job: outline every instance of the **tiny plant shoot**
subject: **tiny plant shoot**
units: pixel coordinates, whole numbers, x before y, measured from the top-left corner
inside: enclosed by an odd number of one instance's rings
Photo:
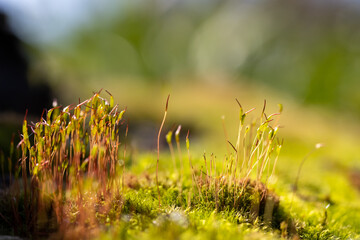
[[[159,129],[157,141],[157,156],[156,173],[156,182],[158,194],[159,207],[161,207],[161,199],[159,186],[158,175],[158,171],[160,155],[160,137],[162,129],[166,119],[168,107],[169,97],[170,99],[170,93],[167,98],[166,103],[165,110],[162,122]]]

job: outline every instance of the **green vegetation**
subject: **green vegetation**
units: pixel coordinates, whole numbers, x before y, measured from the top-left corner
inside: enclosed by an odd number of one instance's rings
[[[11,159],[18,159],[8,188],[0,192],[0,233],[35,238],[63,238],[68,239],[83,238],[106,239],[152,239],[156,238],[181,239],[224,239],[278,239],[282,238],[299,239],[342,239],[359,237],[360,208],[359,195],[351,184],[360,178],[355,172],[351,172],[352,182],[339,173],[327,172],[317,173],[318,166],[309,159],[312,153],[300,153],[294,148],[292,153],[284,152],[285,160],[297,153],[305,157],[295,168],[293,162],[278,162],[283,146],[280,121],[282,104],[274,114],[266,114],[266,100],[257,119],[252,108],[246,112],[238,100],[239,114],[235,142],[224,124],[224,130],[227,152],[222,159],[214,154],[204,153],[198,157],[192,152],[191,133],[180,126],[174,127],[166,134],[162,134],[168,110],[169,96],[167,100],[164,117],[158,132],[157,154],[142,153],[134,157],[127,149],[128,126],[124,116],[125,111],[115,104],[113,96],[109,93],[109,100],[100,96],[101,91],[90,98],[76,105],[61,107],[57,106],[45,112],[39,122],[28,123],[26,115],[23,123],[21,140],[16,149],[13,142],[9,158],[1,157],[1,166],[12,163]],[[160,142],[168,143],[169,153],[160,151]],[[348,165],[337,165],[332,166],[338,171],[348,171]],[[314,172],[302,177],[308,163]],[[320,174],[327,183],[317,182],[316,174]],[[327,186],[333,189],[330,195]],[[187,132],[186,138],[181,132]]]

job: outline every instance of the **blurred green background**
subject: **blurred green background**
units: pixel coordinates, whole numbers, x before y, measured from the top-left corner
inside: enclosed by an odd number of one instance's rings
[[[30,84],[39,79],[45,79],[60,99],[71,86],[67,86],[69,81],[76,81],[81,85],[108,80],[116,82],[128,80],[140,84],[168,84],[175,81],[187,83],[196,79],[208,77],[213,81],[260,83],[280,91],[296,99],[299,103],[316,104],[338,110],[352,112],[358,118],[360,111],[360,98],[358,93],[360,64],[359,59],[360,48],[359,15],[360,4],[353,1],[223,1],[216,0],[204,1],[164,1],[160,0],[142,1],[117,1],[113,0],[101,1],[80,1],[76,4],[66,1],[62,3],[50,3],[42,6],[40,1],[33,1],[21,7],[16,2],[1,0],[4,9],[9,9],[9,16],[14,30],[27,45],[26,52],[30,61]],[[20,15],[29,5],[31,14]],[[70,89],[75,96],[81,89]]]
[[[343,132],[355,137],[359,133],[358,124],[360,113],[359,77],[360,69],[360,30],[360,4],[355,1],[285,1],[281,0],[263,1],[203,0],[199,1],[181,0],[114,0],[52,1],[45,4],[41,1],[20,1],[0,0],[0,7],[6,15],[9,26],[21,42],[21,46],[28,62],[27,79],[30,87],[42,84],[48,85],[52,98],[56,98],[61,105],[70,104],[91,96],[92,92],[103,88],[111,92],[121,107],[128,106],[128,114],[134,135],[142,131],[148,133],[150,141],[155,139],[157,127],[161,117],[167,93],[171,93],[168,129],[174,124],[183,124],[194,133],[194,140],[198,136],[219,149],[219,144],[214,142],[222,133],[221,116],[225,115],[228,126],[236,128],[238,110],[234,98],[236,97],[249,108],[255,106],[260,109],[264,99],[268,99],[268,105],[276,111],[276,103],[281,102],[285,105],[284,120],[284,135],[289,139],[295,138],[312,145],[319,141],[341,141],[346,145],[344,138],[336,135]],[[11,109],[2,113],[2,145],[6,145],[12,130],[8,123],[21,122],[24,112],[19,110],[18,117],[10,117]],[[19,97],[15,92],[8,101],[18,101]],[[39,108],[50,108],[51,104],[44,101]],[[5,84],[9,79],[1,80]]]

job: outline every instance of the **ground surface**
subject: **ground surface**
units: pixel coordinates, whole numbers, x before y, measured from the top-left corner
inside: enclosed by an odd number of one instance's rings
[[[120,198],[112,197],[111,207],[100,208],[110,203],[99,200],[95,227],[89,224],[89,230],[73,227],[69,231],[65,231],[65,237],[71,238],[87,231],[91,237],[105,239],[121,238],[126,239],[152,239],[166,236],[170,239],[226,239],[274,239],[283,237],[307,239],[355,239],[360,237],[360,175],[358,126],[349,115],[300,106],[281,94],[253,86],[233,85],[191,84],[180,84],[168,86],[142,86],[126,83],[108,86],[105,80],[101,87],[111,90],[116,102],[128,107],[129,130],[128,156],[126,160],[125,188]],[[225,115],[225,123],[230,141],[235,142],[238,118],[238,108],[234,98],[238,98],[242,105],[247,110],[255,106],[260,113],[264,98],[267,98],[269,113],[277,108],[276,103],[283,102],[284,110],[280,123],[282,127],[279,135],[285,139],[274,178],[268,183],[268,189],[279,198],[279,211],[274,213],[274,219],[282,222],[265,223],[261,215],[258,219],[249,217],[240,210],[231,208],[216,209],[215,205],[200,201],[195,197],[189,202],[192,197],[179,192],[180,181],[186,190],[191,188],[191,172],[186,155],[184,136],[182,141],[184,160],[184,177],[180,180],[178,171],[174,170],[166,142],[162,145],[159,168],[159,178],[162,201],[161,207],[158,206],[158,195],[155,182],[156,156],[155,148],[146,150],[140,149],[139,142],[142,135],[136,135],[136,129],[143,124],[148,124],[156,129],[149,141],[155,142],[157,129],[160,124],[167,92],[171,93],[168,116],[164,129],[163,138],[173,124],[182,124],[190,129],[191,159],[198,172],[204,164],[202,156],[205,150],[208,155],[214,153],[216,164],[221,168],[228,147],[224,135],[221,117]],[[324,143],[325,147],[313,151],[316,143]],[[86,87],[79,95],[83,99],[88,96]],[[99,88],[95,83],[87,85],[89,89]],[[69,94],[66,101],[76,101]],[[70,206],[69,214],[78,212]],[[178,170],[180,166],[179,158],[176,158]],[[134,118],[134,128],[130,125]],[[276,213],[282,216],[276,219]],[[13,232],[4,230],[9,234]],[[134,136],[129,135],[134,131]]]

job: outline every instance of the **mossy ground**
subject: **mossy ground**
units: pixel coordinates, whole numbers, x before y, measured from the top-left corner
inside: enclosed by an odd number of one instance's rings
[[[185,177],[182,194],[179,190],[179,176],[171,171],[165,171],[167,163],[161,168],[160,177],[161,207],[159,207],[157,192],[153,174],[148,173],[153,167],[153,158],[146,155],[139,157],[135,163],[128,170],[126,178],[128,183],[122,195],[111,194],[106,197],[99,195],[89,197],[97,199],[81,202],[86,209],[93,209],[91,213],[95,218],[91,217],[86,227],[79,225],[79,207],[75,201],[69,201],[65,211],[68,224],[65,229],[56,228],[56,219],[52,214],[43,217],[51,221],[43,224],[38,233],[31,237],[60,239],[64,237],[68,239],[74,238],[115,239],[152,239],[165,237],[169,239],[186,239],[190,238],[199,239],[274,239],[299,237],[301,239],[356,239],[359,235],[359,205],[356,201],[357,193],[353,192],[353,197],[349,196],[353,190],[349,184],[349,189],[341,189],[348,194],[344,199],[327,195],[318,191],[315,183],[311,186],[307,186],[307,181],[302,179],[302,185],[298,192],[294,194],[291,190],[289,184],[279,180],[273,190],[280,199],[279,206],[273,214],[272,223],[268,225],[261,216],[254,218],[250,211],[253,194],[244,195],[242,205],[240,203],[238,209],[234,209],[232,195],[223,199],[222,208],[217,210],[214,199],[200,199],[188,180],[189,175]],[[2,196],[1,213],[6,216],[11,216],[12,212],[11,208],[12,204],[8,197]],[[2,221],[2,234],[15,234],[12,226]],[[147,166],[145,172],[137,174],[130,173],[133,166],[136,171],[138,167],[136,162],[140,162],[142,166]],[[337,188],[345,187],[347,183],[334,178],[329,184]],[[24,225],[18,225],[17,234],[27,236],[29,229]],[[19,216],[25,218],[20,196],[19,208]],[[171,158],[163,155],[161,159],[166,160]]]
[[[31,235],[27,224],[23,221],[25,213],[22,207],[22,194],[13,202],[6,191],[2,193],[0,213],[5,216],[0,218],[2,234],[18,235],[42,238],[64,238],[85,237],[103,239],[153,239],[157,238],[182,239],[226,239],[274,239],[285,238],[316,239],[356,239],[360,237],[360,197],[356,172],[360,166],[357,160],[359,155],[358,148],[359,141],[350,130],[358,131],[351,122],[346,126],[341,122],[346,120],[327,113],[322,118],[308,110],[300,110],[296,106],[293,112],[291,106],[289,112],[284,113],[285,122],[284,135],[285,141],[284,148],[278,163],[275,178],[267,184],[269,191],[279,198],[279,207],[274,211],[271,225],[265,222],[261,214],[257,217],[251,216],[251,202],[254,195],[250,190],[244,199],[243,207],[233,208],[233,198],[222,198],[222,208],[217,208],[211,192],[207,192],[209,197],[201,199],[191,181],[191,170],[188,166],[184,168],[183,178],[180,180],[178,172],[174,170],[170,154],[163,148],[159,168],[159,178],[161,197],[161,208],[159,205],[155,179],[156,157],[155,152],[143,153],[132,152],[126,162],[126,185],[119,195],[115,192],[107,195],[98,194],[87,196],[81,204],[80,208],[88,209],[92,217],[86,220],[79,213],[79,201],[68,199],[64,212],[68,222],[65,228],[56,228],[56,217],[52,213],[42,212],[42,218],[51,220],[49,224],[43,223],[36,235]],[[208,109],[195,101],[195,110],[190,108],[189,101],[184,102],[194,118],[198,117],[199,109],[203,110],[202,114],[207,116],[205,120],[200,122],[201,127],[194,125],[207,140],[203,142],[196,140],[192,142],[192,158],[195,168],[199,171],[203,163],[202,152],[205,147],[218,153],[226,149],[226,145],[220,146],[219,142],[224,142],[220,121],[214,121],[214,110],[220,117],[222,113],[220,109],[224,101]],[[305,161],[300,174],[296,192],[293,189],[300,163],[305,156],[312,150],[314,144],[320,141],[325,141],[326,147],[315,152]],[[19,206],[17,211],[19,219],[13,219],[14,206]],[[176,111],[174,119],[181,119],[181,111]],[[18,229],[14,230],[13,224],[20,219]],[[217,164],[222,167],[221,155],[218,155]],[[208,134],[210,127],[220,129]],[[173,102],[185,104],[181,99]],[[46,209],[52,211],[50,204]],[[202,194],[206,196],[206,188]],[[180,109],[177,104],[174,109]],[[183,158],[184,163],[189,160]],[[170,122],[175,120],[170,118]]]

